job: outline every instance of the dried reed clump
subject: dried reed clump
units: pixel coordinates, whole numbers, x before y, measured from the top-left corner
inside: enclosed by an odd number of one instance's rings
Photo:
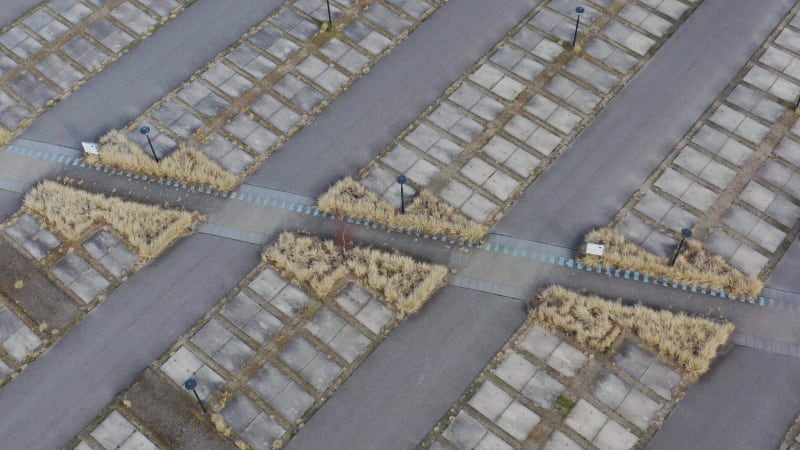
[[[690,316],[682,312],[658,311],[640,305],[627,306],[595,296],[584,296],[559,286],[553,286],[539,294],[537,308],[532,312],[540,323],[559,329],[574,336],[577,341],[599,351],[606,351],[623,330],[628,329],[647,344],[652,346],[663,356],[673,359],[688,377],[695,379],[707,371],[719,348],[726,343],[734,328],[730,322],[718,322],[704,318]]]
[[[670,267],[668,258],[657,256],[628,241],[621,235],[608,228],[602,228],[588,233],[585,238],[586,242],[600,243],[605,245],[604,256],[587,255],[580,259],[584,264],[605,264],[620,268],[632,270],[688,284],[704,285],[717,288],[722,288],[731,295],[757,297],[763,288],[763,282],[757,278],[748,276],[730,265],[722,258],[716,255],[711,255],[704,250],[701,243],[695,240],[687,240],[673,267]]]
[[[141,173],[151,177],[164,177],[188,183],[206,185],[224,191],[230,190],[240,182],[240,178],[224,169],[217,163],[203,153],[182,143],[178,149],[158,163],[139,146],[130,140],[121,132],[117,130],[111,130],[99,140],[101,146],[99,155],[86,155],[86,161],[92,164],[102,164],[113,168],[130,172]]]
[[[323,298],[332,294],[347,275],[348,269],[342,260],[341,254],[332,241],[322,241],[306,236],[298,236],[292,233],[282,233],[271,247],[264,252],[263,259],[291,276],[299,284],[308,284],[319,298]]]
[[[379,292],[384,300],[391,305],[403,316],[407,315],[419,310],[432,293],[441,285],[448,271],[446,267],[418,262],[407,256],[387,253],[371,249],[355,248],[348,254],[347,265],[356,278],[362,280],[371,290]]]
[[[273,245],[263,253],[263,260],[273,265],[293,279],[296,283],[309,286],[315,295],[320,298],[327,297],[340,289],[349,277],[363,288],[375,292],[402,317],[419,310],[432,293],[441,286],[447,273],[447,267],[419,262],[407,256],[393,254],[365,248],[356,248],[343,252],[333,241],[321,240],[307,236],[298,236],[292,233],[287,232],[281,234]]]
[[[4,147],[5,146],[11,141],[13,137],[13,133],[11,131],[4,128],[0,126],[0,147]]]
[[[488,227],[466,218],[463,214],[428,191],[422,191],[405,209],[405,214],[400,214],[397,208],[350,177],[346,177],[335,184],[319,198],[318,205],[322,211],[332,214],[352,216],[401,228],[409,228],[428,234],[436,234],[461,237],[474,241],[480,240],[488,231]]]
[[[44,181],[25,195],[24,207],[36,215],[54,231],[68,240],[74,241],[95,224],[104,222],[123,235],[139,256],[146,260],[155,257],[174,241],[190,232],[193,221],[203,219],[199,215],[183,211],[166,209],[158,206],[138,203],[88,192],[51,181]]]

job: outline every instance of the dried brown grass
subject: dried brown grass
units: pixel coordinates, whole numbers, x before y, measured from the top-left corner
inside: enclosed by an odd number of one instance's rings
[[[227,171],[214,161],[203,153],[185,144],[181,144],[178,149],[158,163],[142,148],[130,140],[121,132],[117,130],[111,130],[99,140],[100,146],[100,155],[86,155],[85,160],[92,164],[99,164],[120,170],[142,174],[152,177],[163,177],[187,183],[210,186],[216,189],[226,191],[231,189],[241,182],[240,178],[236,175]]]
[[[155,257],[173,242],[191,231],[193,221],[203,219],[199,214],[167,209],[158,206],[126,201],[119,198],[92,193],[50,181],[44,181],[25,195],[24,207],[43,221],[49,228],[68,240],[75,241],[90,228],[96,224],[107,224],[122,235],[133,248],[139,256],[146,260]]]
[[[447,271],[446,267],[417,261],[407,256],[358,247],[342,252],[332,240],[322,240],[308,236],[301,236],[287,232],[281,234],[273,245],[263,252],[263,260],[273,265],[297,284],[309,287],[317,298],[325,298],[338,291],[350,279],[362,287],[375,293],[385,302],[396,310],[401,318],[418,311],[428,298],[443,284]]]
[[[9,130],[6,129],[1,126],[0,127],[0,147],[5,147],[13,138],[13,133]]]
[[[538,296],[536,309],[532,312],[540,323],[560,330],[573,336],[580,343],[602,352],[607,350],[623,330],[628,330],[639,337],[643,342],[653,347],[663,356],[674,360],[688,377],[695,379],[707,371],[719,348],[726,343],[734,328],[733,324],[688,315],[682,312],[658,311],[640,305],[627,306],[595,296],[584,296],[559,286],[552,286]]]
[[[588,233],[585,238],[586,242],[600,243],[605,245],[604,256],[587,255],[580,259],[584,264],[604,264],[660,277],[668,277],[670,280],[688,284],[705,285],[716,288],[723,288],[729,295],[755,297],[759,295],[764,285],[761,280],[746,275],[726,262],[722,257],[710,254],[704,250],[701,243],[695,240],[687,240],[674,265],[670,268],[668,259],[653,254],[628,241],[621,235],[608,228],[602,228]]]
[[[321,210],[328,213],[356,217],[400,228],[411,228],[422,233],[442,235],[450,237],[460,237],[473,241],[479,241],[488,231],[488,227],[466,218],[463,214],[428,191],[422,191],[405,209],[405,214],[401,214],[396,207],[348,176],[339,181],[319,198],[318,205]]]

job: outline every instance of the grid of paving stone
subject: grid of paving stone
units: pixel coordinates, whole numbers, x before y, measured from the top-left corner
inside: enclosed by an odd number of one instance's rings
[[[77,450],[114,450],[118,449],[155,450],[159,448],[143,431],[142,427],[135,425],[133,420],[124,416],[116,409],[112,409],[110,413],[99,423],[93,428],[85,430],[79,435],[80,441],[72,449]]]
[[[291,0],[170,94],[151,107],[128,127],[128,137],[144,147],[147,143],[137,130],[142,123],[151,124],[151,137],[157,152],[166,155],[183,142],[190,142],[229,171],[238,174],[280,148],[285,141],[403,39],[441,4],[438,0],[340,0],[330,1],[337,33],[319,33],[321,24],[327,21],[326,0]]]
[[[699,121],[615,220],[617,229],[634,242],[660,255],[667,255],[674,251],[678,234],[682,228],[693,228],[697,238],[705,240],[705,246],[750,275],[765,277],[797,234],[800,215],[800,127],[792,110],[800,92],[800,20],[794,10],[767,42],[753,57],[740,74],[722,94],[714,106]]]
[[[423,442],[421,448],[444,449],[509,449],[528,448],[559,449],[598,448],[603,450],[641,448],[655,432],[677,400],[673,394],[681,382],[681,376],[630,340],[622,337],[607,356],[582,351],[569,343],[567,338],[547,330],[534,322],[529,321],[515,335]]]
[[[10,308],[10,301],[0,294],[0,386],[17,373],[22,370],[29,359],[41,348],[43,341],[37,333]]]
[[[399,207],[399,187],[394,180],[401,174],[406,175],[410,183],[409,195],[414,195],[414,189],[429,189],[477,222],[491,223],[571,141],[586,124],[638,69],[694,6],[690,3],[676,0],[654,1],[583,1],[586,10],[581,19],[578,43],[584,48],[576,53],[570,48],[575,24],[574,2],[553,0],[539,5],[488,54],[450,88],[368,166],[361,171],[361,182]]]
[[[65,97],[81,84],[119,57],[128,49],[148,36],[156,25],[166,23],[194,0],[50,0],[39,4],[0,32],[0,124],[7,129],[14,130],[22,127],[56,101]]]
[[[351,284],[332,298],[321,301],[315,300],[284,279],[271,268],[260,267],[254,271],[165,355],[156,364],[164,376],[173,382],[176,389],[183,390],[181,386],[190,377],[198,381],[197,392],[213,412],[219,413],[233,432],[231,439],[241,439],[254,449],[267,449],[285,444],[302,425],[397,323],[394,312],[367,292]]]
[[[81,306],[91,307],[102,299],[101,294],[109,290],[135,268],[138,258],[132,251],[113,234],[105,229],[99,228],[89,233],[87,239],[73,243],[62,243],[63,240],[43,226],[36,218],[26,213],[20,213],[6,223],[2,229],[12,242],[32,257],[43,272],[48,273],[76,298]]]

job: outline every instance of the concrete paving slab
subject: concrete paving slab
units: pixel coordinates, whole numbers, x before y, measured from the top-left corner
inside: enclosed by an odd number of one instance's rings
[[[98,272],[94,268],[90,268],[81,275],[68,286],[85,303],[89,303],[93,300],[110,285],[110,282],[107,280]]]
[[[497,425],[516,439],[521,442],[525,441],[528,436],[536,425],[540,422],[541,418],[535,413],[523,405],[519,401],[514,400],[501,415],[497,421]]]
[[[631,387],[630,385],[608,370],[604,370],[596,380],[595,383],[591,386],[590,391],[596,398],[608,406],[612,409],[618,408],[630,391]]]
[[[564,420],[564,424],[591,442],[608,420],[608,416],[603,413],[584,399],[579,399],[568,415]]]
[[[90,434],[95,439],[104,447],[110,449],[115,449],[121,446],[136,430],[134,426],[117,411],[112,411],[107,418],[102,421]]]
[[[563,433],[557,430],[552,435],[548,440],[542,450],[578,450],[583,448],[577,444]]]
[[[446,429],[443,434],[444,437],[459,449],[470,449],[475,447],[488,430],[482,425],[463,411],[460,411],[453,422]]]
[[[3,349],[18,362],[21,363],[25,361],[30,353],[42,344],[41,340],[31,329],[26,326],[21,326],[10,336],[2,343]]]
[[[661,409],[661,405],[657,402],[651,399],[636,389],[632,389],[627,395],[617,409],[618,412],[629,421],[643,430],[646,430],[657,412]]]
[[[638,438],[618,423],[612,420],[608,421],[596,436],[592,443],[602,450],[626,450],[632,448],[636,445]]]
[[[528,351],[541,360],[546,360],[555,349],[561,342],[560,338],[539,325],[533,325],[524,338],[519,344],[522,348]]]
[[[633,377],[639,379],[645,372],[654,360],[653,356],[631,342],[625,342],[614,357],[614,363],[620,367]]]
[[[494,370],[494,374],[515,389],[521,391],[538,369],[532,364],[515,352],[513,352]]]
[[[291,421],[298,420],[314,402],[314,398],[280,371],[269,363],[262,368],[256,376],[251,379],[248,384],[263,398],[273,406],[285,417]]]
[[[234,430],[240,433],[250,424],[261,411],[251,400],[241,393],[237,393],[222,410],[221,414],[227,424],[231,426]]]
[[[574,377],[578,372],[588,361],[588,357],[574,347],[562,341],[553,351],[547,359],[547,364],[566,377]]]
[[[681,375],[658,360],[654,360],[643,374],[640,379],[646,386],[667,400],[672,398],[672,390],[681,382]]]
[[[562,384],[543,371],[537,371],[527,384],[522,388],[520,392],[535,403],[545,409],[549,409],[555,401],[561,394],[565,388]]]
[[[265,413],[261,413],[254,419],[242,433],[243,438],[255,449],[269,449],[273,447],[273,443],[279,438],[285,434],[285,430]]]
[[[513,398],[508,394],[490,381],[486,381],[471,398],[468,402],[469,405],[493,422],[497,421],[512,402]]]
[[[762,255],[762,254],[746,245],[742,244],[728,261],[747,274],[753,276],[757,276],[768,261],[768,258]]]

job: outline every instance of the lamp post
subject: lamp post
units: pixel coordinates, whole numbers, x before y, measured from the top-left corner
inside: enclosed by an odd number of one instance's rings
[[[578,33],[579,26],[581,14],[585,12],[584,8],[580,6],[578,6],[575,10],[578,15],[577,17],[575,29],[573,37],[572,45],[573,49],[575,46]]]
[[[691,237],[692,233],[691,229],[687,228],[684,228],[681,230],[682,238],[677,249],[670,262],[670,266],[673,266],[682,247],[686,239]]]
[[[398,176],[397,181],[400,185],[401,210],[401,214],[404,214],[405,210],[404,209],[404,192],[403,187],[404,185],[407,181],[407,177],[403,175],[399,175],[401,176]]]
[[[328,15],[328,30],[332,30],[332,17],[330,4],[330,0],[326,0],[327,9]]]
[[[156,162],[159,163],[160,161],[155,152],[151,141],[150,136],[149,138],[150,127],[146,125],[144,125],[138,130],[141,134],[145,135],[152,154]]]
[[[193,392],[195,397],[200,405],[204,413],[208,412],[205,407],[198,394],[196,390],[197,382],[194,378],[190,378],[184,382],[184,388]]]

